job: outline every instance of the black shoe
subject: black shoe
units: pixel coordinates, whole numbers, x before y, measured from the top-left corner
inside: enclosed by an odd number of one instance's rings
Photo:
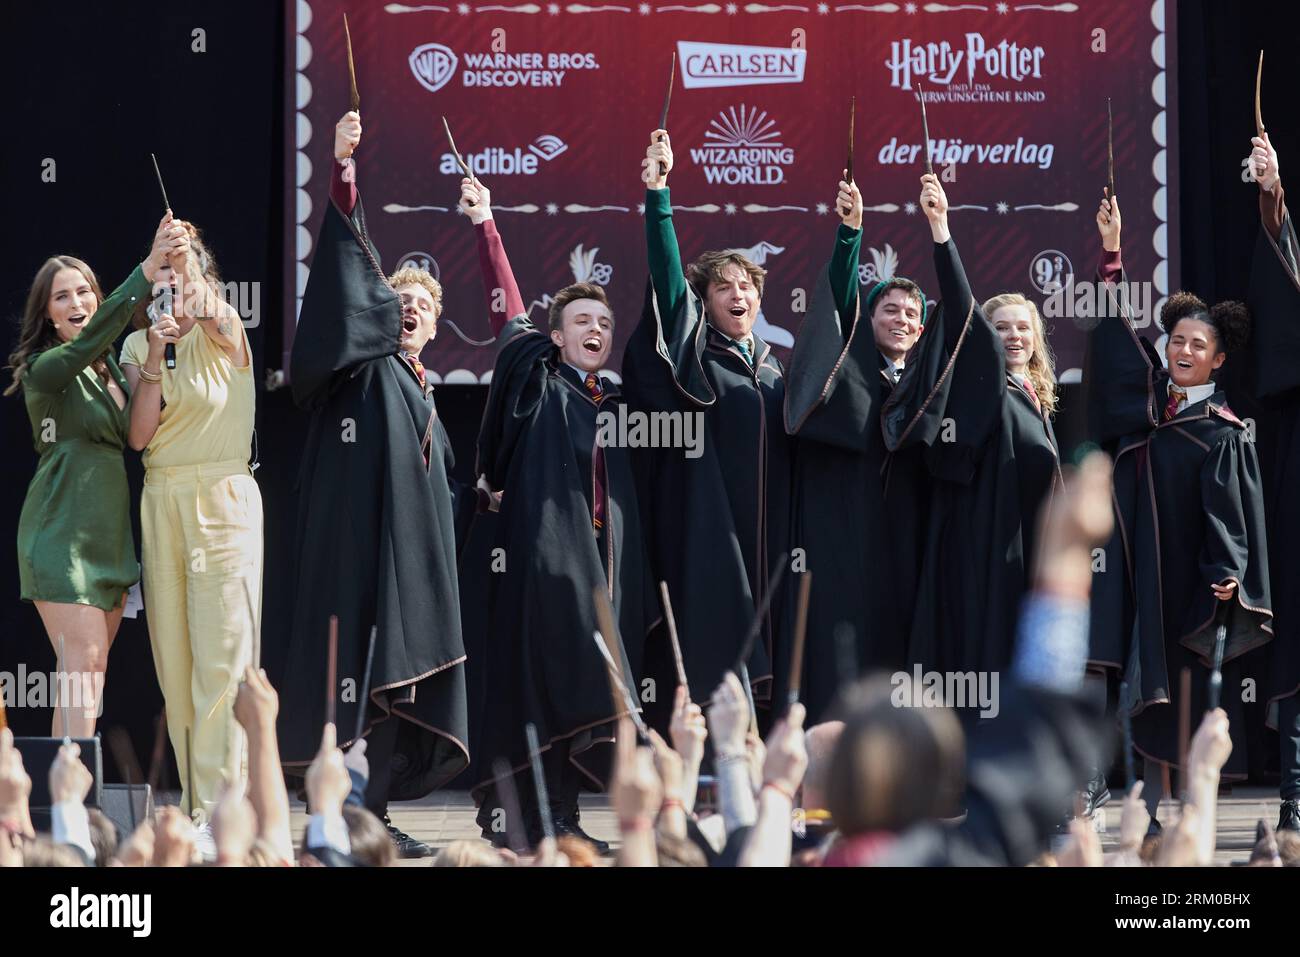
[[[1300,799],[1293,799],[1281,801],[1279,820],[1276,830],[1280,831],[1285,830],[1300,831]]]
[[[1111,795],[1104,775],[1099,770],[1085,786],[1082,793],[1084,803],[1082,817],[1087,818],[1092,818],[1098,809],[1110,801]]]
[[[431,846],[410,836],[393,825],[388,815],[384,814],[381,820],[394,844],[399,858],[412,859],[432,856],[435,852]]]
[[[603,857],[610,854],[610,843],[593,838],[587,834],[580,826],[576,811],[566,817],[557,817],[553,820],[556,838],[567,835],[581,839],[592,844],[597,854]]]

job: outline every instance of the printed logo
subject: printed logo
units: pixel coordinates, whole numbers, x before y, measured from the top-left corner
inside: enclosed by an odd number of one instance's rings
[[[897,274],[899,259],[897,253],[890,244],[886,243],[882,252],[874,247],[867,247],[872,262],[859,264],[859,278],[861,283],[873,285],[878,282],[885,282],[894,278]]]
[[[913,80],[922,80],[931,88],[927,93],[927,100],[962,102],[1042,102],[1047,98],[1041,90],[997,90],[992,88],[993,81],[1009,81],[1018,84],[1041,79],[1045,49],[1040,46],[1026,46],[1004,39],[991,46],[981,33],[973,32],[965,34],[965,48],[955,48],[947,41],[914,43],[909,39],[891,41],[890,57],[884,64],[890,71],[890,85],[901,90],[913,90]]]
[[[429,43],[415,48],[409,56],[408,61],[412,72],[419,83],[431,92],[436,92],[443,88],[454,76],[458,60],[456,54],[449,48],[441,44]]]
[[[594,53],[544,52],[533,51],[516,53],[496,52],[464,52],[464,68],[461,75],[462,85],[466,87],[487,87],[502,88],[525,87],[561,87],[569,72],[600,69],[599,63]]]
[[[548,162],[566,151],[569,147],[559,137],[551,134],[543,134],[525,148],[488,147],[476,153],[465,154],[463,158],[471,170],[477,175],[532,175],[538,172],[540,159]],[[454,155],[450,152],[441,154],[439,169],[442,174],[457,174],[461,171]]]
[[[580,243],[571,253],[569,261],[570,267],[573,273],[575,282],[589,282],[604,286],[608,285],[612,277],[612,265],[596,262],[596,256],[599,251],[599,247],[594,247],[587,252]]]
[[[690,150],[693,162],[703,168],[706,180],[709,184],[740,185],[776,185],[784,182],[785,167],[794,163],[795,150],[783,144],[774,120],[769,119],[768,112],[742,105],[723,111],[711,121],[705,135],[706,145]]]
[[[1030,276],[1035,288],[1045,295],[1050,296],[1063,290],[1074,273],[1072,264],[1064,253],[1054,249],[1048,249],[1040,252],[1031,259]]]
[[[678,53],[682,66],[682,84],[685,89],[730,87],[785,83],[801,83],[804,79],[807,51],[803,49],[685,41],[678,41]]]

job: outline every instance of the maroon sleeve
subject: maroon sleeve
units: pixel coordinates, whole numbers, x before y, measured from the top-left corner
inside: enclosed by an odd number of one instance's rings
[[[350,216],[355,208],[357,197],[357,192],[355,180],[355,161],[349,159],[346,164],[340,164],[336,159],[331,163],[332,169],[330,184],[330,196],[332,200],[346,216]],[[348,167],[354,172],[349,181],[345,181],[343,174]]]
[[[513,317],[525,314],[525,308],[502,243],[493,220],[489,219],[475,227],[482,278],[488,298],[490,326],[494,335],[499,335],[507,322]]]
[[[1117,283],[1121,280],[1123,269],[1120,249],[1113,252],[1108,251],[1103,248],[1101,252],[1097,273],[1100,281],[1108,283]]]
[[[1262,223],[1275,241],[1280,239],[1282,226],[1286,215],[1284,192],[1279,178],[1271,190],[1264,190],[1261,186],[1259,203]]]

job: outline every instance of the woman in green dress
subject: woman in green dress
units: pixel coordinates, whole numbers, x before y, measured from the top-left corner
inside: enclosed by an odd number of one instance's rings
[[[71,256],[52,256],[37,272],[24,309],[18,342],[8,361],[14,378],[5,395],[22,390],[39,460],[21,511],[17,544],[22,599],[34,602],[58,657],[59,686],[68,689],[67,707],[55,707],[52,735],[93,736],[109,650],[120,623],[126,590],[140,578],[131,531],[127,479],[122,456],[128,429],[127,382],[112,353],[112,345],[128,323],[138,303],[149,298],[156,273],[168,263],[168,254],[183,243],[184,230],[172,224],[170,210],[158,227],[150,254],[107,299],[89,265]]]

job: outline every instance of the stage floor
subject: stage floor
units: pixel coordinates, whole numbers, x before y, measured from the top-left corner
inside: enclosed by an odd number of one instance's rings
[[[475,807],[466,791],[443,791],[416,802],[395,803],[390,808],[390,816],[399,828],[439,849],[456,839],[481,839],[475,819]],[[1218,806],[1216,864],[1222,866],[1245,863],[1253,846],[1256,823],[1262,817],[1275,825],[1278,812],[1278,794],[1265,788],[1237,788],[1221,797]],[[581,801],[582,825],[592,836],[617,843],[617,821],[604,795],[584,795]],[[1110,803],[1103,808],[1099,825],[1104,849],[1111,850],[1119,838],[1120,799],[1117,793]],[[295,841],[299,841],[306,824],[306,808],[301,802],[292,801],[292,824]],[[1178,812],[1171,801],[1162,804],[1160,816],[1163,823],[1174,820]],[[430,859],[401,862],[402,866],[428,866]]]

